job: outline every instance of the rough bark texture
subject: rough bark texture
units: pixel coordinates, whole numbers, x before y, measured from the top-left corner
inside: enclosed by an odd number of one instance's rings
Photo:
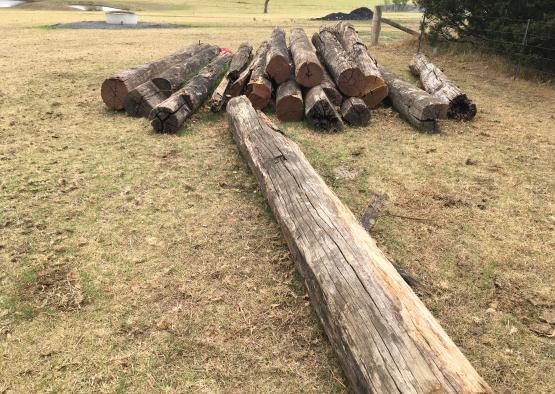
[[[341,21],[336,26],[337,36],[340,42],[350,57],[355,63],[361,71],[364,76],[364,85],[362,89],[362,96],[366,95],[376,89],[385,85],[376,62],[368,53],[367,47],[361,40],[353,25],[349,22]]]
[[[104,102],[109,108],[119,110],[123,109],[125,96],[132,90],[138,86],[144,83],[181,61],[183,61],[201,50],[209,47],[209,44],[193,44],[159,60],[122,71],[107,78],[103,83],[101,89],[101,96]]]
[[[239,76],[242,71],[247,67],[250,62],[252,58],[252,46],[245,42],[240,45],[238,49],[233,56],[227,75],[227,79],[231,81],[235,81]]]
[[[339,89],[344,95],[358,97],[364,95],[365,85],[365,77],[360,69],[349,56],[337,38],[333,29],[322,27],[319,32],[315,33],[312,38],[312,42],[316,48],[320,53],[321,57]]]
[[[296,144],[280,133],[278,129],[255,111],[243,96],[229,101],[227,109],[231,133],[254,174],[281,228],[297,267],[304,279],[312,304],[339,359],[352,390],[358,393],[493,393],[488,386],[411,289],[402,279],[371,237],[362,227],[351,212],[326,185],[307,160]]]
[[[291,29],[290,36],[290,48],[295,68],[295,78],[298,84],[304,87],[313,87],[321,83],[324,69],[313,48],[304,30],[298,26]]]
[[[326,94],[328,98],[335,106],[340,107],[342,103],[344,98],[337,88],[332,78],[326,70],[327,69],[323,68],[323,77],[322,81],[320,85]]]
[[[157,86],[159,90],[163,92],[169,96],[180,88],[186,80],[192,77],[200,68],[208,63],[219,54],[219,47],[210,45],[210,47],[200,51],[186,60],[182,61],[152,79],[153,83]]]
[[[280,121],[301,121],[304,117],[304,103],[302,93],[300,88],[293,76],[290,80],[280,85],[277,90],[276,97],[276,115]]]
[[[350,125],[357,126],[365,126],[369,124],[370,118],[370,112],[364,101],[360,98],[352,97],[344,101],[341,107],[341,114],[344,120],[347,121]]]
[[[279,27],[275,27],[272,32],[270,42],[270,47],[267,53],[265,69],[267,75],[278,85],[283,83],[288,80],[292,69],[292,61],[286,43],[285,31]]]
[[[148,117],[153,108],[168,98],[170,94],[160,91],[156,85],[151,81],[147,81],[129,92],[129,93],[124,100],[124,108],[127,114],[134,117]]]
[[[447,78],[443,72],[427,59],[426,55],[420,54],[415,54],[409,66],[410,70],[414,75],[419,77],[426,91],[449,105],[448,116],[455,119],[464,120],[469,120],[473,119],[477,111],[476,105],[452,82]]]
[[[225,76],[214,91],[209,102],[211,111],[217,113],[221,111],[226,105],[230,97],[228,93],[228,89],[232,82],[228,79]]]
[[[389,95],[393,108],[397,111],[410,123],[417,128],[424,131],[436,131],[436,119],[441,118],[445,118],[447,114],[448,105],[437,97],[431,95],[423,90],[416,87],[410,83],[403,80],[394,74],[387,71],[381,67],[382,74],[389,88]]]
[[[231,54],[224,53],[215,58],[194,77],[181,89],[175,93],[169,98],[153,109],[149,117],[154,130],[158,132],[176,132],[190,116],[199,109],[202,104],[206,99],[213,88],[216,82],[224,72],[227,65],[231,60]]]
[[[312,124],[319,128],[330,131],[342,131],[345,127],[340,115],[328,98],[320,85],[308,89],[305,95],[305,116]]]
[[[246,86],[246,94],[256,109],[263,109],[269,104],[272,94],[272,84],[265,71],[266,57],[270,47],[268,42],[264,41],[259,48],[253,60],[251,67],[250,79]]]

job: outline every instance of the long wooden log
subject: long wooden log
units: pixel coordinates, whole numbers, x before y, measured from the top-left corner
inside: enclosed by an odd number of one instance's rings
[[[227,79],[231,81],[235,81],[239,76],[242,71],[247,67],[250,62],[252,58],[252,46],[246,42],[245,43],[241,43],[238,49],[233,56],[227,75]]]
[[[221,79],[219,84],[213,92],[209,103],[211,111],[215,113],[220,112],[224,108],[231,97],[230,97],[228,93],[229,87],[232,82],[225,77]]]
[[[225,69],[231,60],[231,55],[227,53],[222,53],[206,66],[181,89],[175,93],[169,98],[154,108],[149,116],[153,129],[158,132],[163,132],[167,133],[176,132],[191,115],[198,110],[207,97],[217,81],[225,71]]]
[[[382,22],[391,26],[407,33],[416,37],[420,37],[420,33],[407,27],[400,24],[390,19],[381,17],[381,22]]]
[[[278,85],[283,83],[288,80],[292,70],[292,61],[286,42],[285,31],[279,27],[275,27],[271,33],[270,46],[266,58],[265,72]]]
[[[352,58],[364,76],[364,86],[362,90],[362,96],[366,95],[380,87],[385,85],[379,70],[377,63],[369,54],[366,46],[360,38],[353,25],[349,22],[341,21],[335,27],[338,39],[351,58]],[[385,94],[382,99],[386,97]]]
[[[200,51],[182,62],[180,62],[162,73],[152,78],[153,83],[157,86],[159,90],[169,95],[173,94],[177,90],[182,87],[184,82],[191,78],[200,68],[207,64],[217,56],[220,51],[219,47],[211,45],[207,48]]]
[[[449,105],[448,116],[455,119],[464,120],[469,120],[473,119],[477,112],[477,107],[453,82],[449,80],[441,70],[428,60],[428,58],[424,55],[420,53],[414,55],[409,67],[412,73],[419,78],[426,91]]]
[[[318,85],[322,82],[324,68],[317,56],[304,30],[299,27],[293,27],[290,32],[290,48],[295,67],[295,78],[297,83],[302,86],[310,88]]]
[[[367,106],[364,101],[360,98],[354,97],[350,97],[344,101],[341,107],[341,114],[344,120],[348,122],[350,125],[357,126],[365,126],[369,124],[370,118],[370,112]]]
[[[246,95],[253,104],[256,109],[264,109],[269,103],[272,96],[272,84],[265,71],[266,59],[267,54],[270,48],[270,44],[266,41],[263,41],[256,53],[251,66],[250,78],[246,86]]]
[[[335,106],[340,107],[342,103],[344,98],[337,88],[332,78],[329,74],[324,67],[323,70],[323,77],[322,81],[320,85],[326,94],[329,99]]]
[[[151,81],[146,82],[131,90],[124,100],[124,108],[127,114],[134,117],[148,117],[153,108],[160,104],[171,95],[167,92],[163,92]]]
[[[410,123],[417,128],[424,131],[436,131],[437,127],[436,123],[436,119],[445,118],[447,115],[448,105],[443,101],[437,97],[431,95],[425,91],[416,87],[410,83],[401,79],[396,75],[380,67],[383,76],[389,88],[389,97],[393,107],[397,111]]]
[[[293,75],[289,80],[279,86],[276,93],[276,115],[280,121],[301,121],[304,117],[304,104],[302,92]]]
[[[358,97],[364,95],[365,87],[365,78],[361,70],[349,56],[337,38],[334,30],[326,27],[321,27],[319,32],[314,33],[312,37],[312,42],[316,48],[320,53],[321,57],[339,89],[344,95]]]
[[[230,130],[244,157],[248,163],[281,228],[293,257],[306,285],[312,304],[339,359],[352,390],[358,393],[492,393],[492,391],[395,269],[352,213],[326,185],[307,160],[296,144],[283,135],[254,110],[245,97],[231,99],[227,108]]]
[[[209,44],[193,44],[161,59],[122,71],[108,77],[103,83],[101,89],[101,96],[105,104],[111,109],[120,110],[124,108],[124,101],[125,97],[130,91],[179,62],[183,61],[203,49],[209,47]]]
[[[315,127],[330,131],[342,131],[345,127],[341,117],[334,106],[329,100],[321,86],[319,85],[307,90],[304,97],[305,105],[305,116]]]

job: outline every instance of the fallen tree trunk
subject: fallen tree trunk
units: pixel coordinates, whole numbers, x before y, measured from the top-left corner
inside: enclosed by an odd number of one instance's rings
[[[177,63],[186,59],[198,52],[209,47],[209,44],[193,44],[159,60],[131,68],[113,75],[104,80],[101,89],[101,96],[104,102],[109,108],[117,110],[123,109],[125,96],[132,90],[138,86],[158,75]]]
[[[361,71],[364,76],[364,85],[362,95],[363,96],[373,91],[379,87],[383,87],[384,83],[376,62],[368,53],[367,47],[361,40],[353,25],[350,23],[343,21],[337,24],[335,28],[339,41]],[[386,97],[387,96],[383,96],[382,99]]]
[[[190,116],[197,111],[208,96],[211,90],[218,79],[224,72],[226,67],[231,60],[231,54],[223,53],[213,60],[194,77],[181,89],[175,93],[169,98],[154,108],[149,117],[152,125],[155,131],[168,133],[177,131]]]
[[[344,120],[347,121],[350,125],[357,126],[364,126],[368,125],[370,118],[370,112],[366,104],[361,98],[351,97],[344,101],[341,107],[341,114]]]
[[[417,128],[424,131],[435,131],[437,127],[436,124],[436,119],[443,118],[447,116],[448,105],[440,99],[428,93],[401,79],[396,75],[381,68],[382,74],[389,88],[389,97],[393,107],[397,111],[410,123]]]
[[[186,80],[191,78],[201,67],[207,64],[219,54],[219,47],[210,45],[211,46],[197,53],[184,61],[177,64],[152,79],[153,83],[157,86],[159,90],[169,95],[171,95],[181,87]]]
[[[409,66],[410,70],[415,76],[419,77],[426,91],[449,105],[448,116],[455,119],[464,120],[469,120],[473,119],[477,112],[476,105],[451,81],[447,78],[443,72],[427,59],[426,55],[420,54],[415,54]]]
[[[303,278],[312,302],[353,391],[359,393],[493,393],[488,386],[411,289],[402,279],[371,237],[362,227],[351,212],[326,185],[307,160],[297,145],[279,132],[277,128],[256,112],[243,96],[230,100],[227,109],[231,133],[254,174],[281,228],[297,267]]]
[[[328,98],[320,85],[308,89],[304,97],[305,104],[305,116],[312,124],[318,128],[330,131],[341,131],[344,129],[344,125],[338,112]]]
[[[250,78],[246,86],[246,95],[253,104],[256,109],[263,109],[269,104],[272,94],[272,84],[265,71],[266,57],[270,47],[269,43],[267,41],[263,41],[256,53],[251,66]]]
[[[170,94],[165,92],[160,91],[158,87],[151,81],[147,81],[129,92],[129,93],[124,100],[124,108],[127,114],[134,117],[148,117],[153,108],[160,104],[170,96]]]
[[[304,117],[304,103],[302,93],[300,88],[293,76],[289,80],[278,87],[276,95],[276,115],[280,121],[301,121]]]
[[[288,80],[292,69],[292,63],[290,54],[286,44],[285,31],[281,28],[275,27],[272,32],[270,42],[270,46],[266,58],[265,72],[278,85],[283,83]]]
[[[242,71],[247,67],[250,62],[252,58],[252,46],[245,42],[240,45],[238,49],[233,56],[227,75],[227,79],[231,81],[235,81],[239,76]]]
[[[320,85],[326,94],[328,98],[335,106],[340,107],[342,103],[344,98],[337,88],[332,78],[326,70],[327,69],[323,68],[323,77],[322,81]]]
[[[322,81],[324,69],[312,47],[308,38],[304,30],[299,27],[293,27],[290,32],[290,48],[294,63],[295,69],[295,80],[301,86],[310,88],[319,85]]]
[[[351,97],[351,96],[358,97],[364,95],[365,87],[365,78],[361,70],[354,62],[344,49],[338,40],[333,30],[322,26],[319,31],[312,36],[312,42],[316,48],[320,53],[322,59],[340,91],[345,95]]]

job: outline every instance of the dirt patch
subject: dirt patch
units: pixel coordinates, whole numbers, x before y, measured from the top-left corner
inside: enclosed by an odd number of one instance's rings
[[[163,29],[184,28],[188,26],[178,24],[162,23],[139,22],[135,25],[127,25],[109,24],[105,22],[101,21],[82,21],[80,22],[74,22],[70,23],[56,24],[51,26],[52,28],[61,29],[94,29],[115,30],[138,29]]]
[[[373,11],[372,11],[366,7],[361,7],[354,10],[349,13],[338,12],[336,13],[332,13],[320,18],[314,18],[314,20],[339,21],[337,20],[372,20],[373,16]]]

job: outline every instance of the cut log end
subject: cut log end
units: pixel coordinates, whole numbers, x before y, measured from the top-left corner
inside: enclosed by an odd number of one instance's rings
[[[360,97],[363,93],[364,82],[365,78],[363,74],[360,69],[356,68],[349,68],[342,72],[339,76],[336,82],[339,89],[344,95],[351,97]]]
[[[181,126],[178,121],[176,116],[171,112],[167,109],[161,106],[154,108],[149,117],[151,121],[151,124],[154,130],[159,133],[175,133]]]
[[[291,65],[288,59],[284,57],[280,56],[273,56],[266,66],[266,72],[278,85],[283,83],[288,80],[291,73]]]
[[[382,84],[364,96],[363,99],[366,104],[370,109],[374,108],[385,99],[388,95],[388,88],[386,84]]]
[[[475,116],[477,112],[477,108],[475,104],[470,101],[467,96],[463,94],[454,98],[449,104],[448,115],[451,118],[458,120],[468,121],[472,120]]]
[[[168,95],[170,95],[173,93],[171,84],[167,79],[161,78],[153,78],[152,81],[157,88],[162,92]]]
[[[323,79],[323,72],[322,67],[319,63],[309,62],[305,62],[300,65],[296,70],[295,75],[296,82],[302,86],[309,88],[319,85]]]
[[[102,83],[101,90],[101,96],[104,102],[108,108],[116,110],[120,110],[124,109],[124,99],[128,93],[128,89],[124,81],[114,78],[108,78]]]
[[[279,120],[285,122],[292,122],[301,121],[304,117],[304,106],[303,101],[300,97],[288,96],[280,100],[279,103],[276,103],[276,114]]]
[[[355,126],[365,126],[369,124],[370,118],[370,112],[367,106],[364,101],[360,98],[351,97],[344,101],[341,107],[341,112],[342,116],[350,125]]]
[[[251,102],[254,108],[258,110],[264,109],[269,103],[271,99],[272,91],[271,83],[266,80],[264,82],[258,83],[250,83],[247,87],[246,95]]]
[[[305,114],[308,120],[316,127],[328,131],[342,131],[345,127],[343,122],[337,111],[324,92],[320,85],[312,88],[306,93],[305,100]]]

